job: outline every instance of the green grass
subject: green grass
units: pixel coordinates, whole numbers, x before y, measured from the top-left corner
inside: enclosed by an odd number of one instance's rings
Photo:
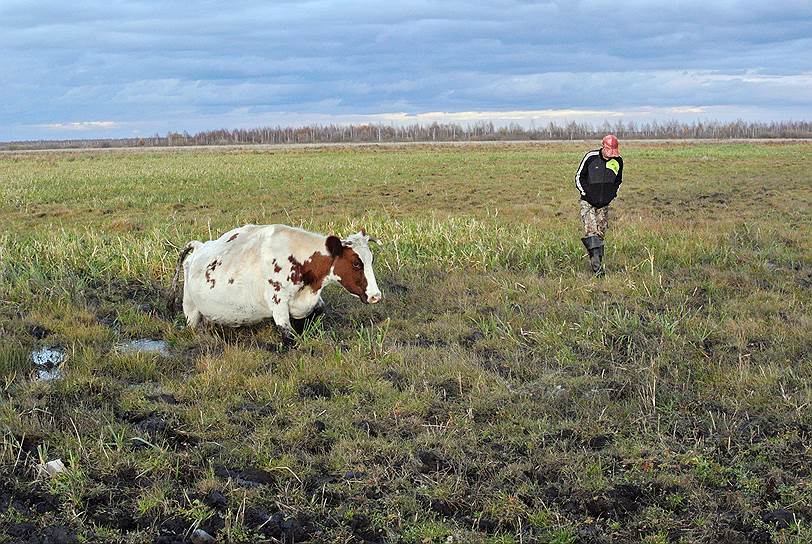
[[[812,182],[806,165],[812,144],[632,144],[625,147],[626,181],[613,208],[607,238],[607,277],[597,280],[587,273],[572,175],[585,149],[576,144],[239,151],[209,150],[12,154],[0,156],[0,543],[60,532],[84,542],[169,542],[203,528],[225,542],[548,542],[809,542],[812,538],[812,413],[812,240]],[[307,326],[292,349],[283,348],[274,326],[192,332],[164,304],[180,246],[248,222],[293,224],[347,235],[362,226],[386,243],[376,254],[376,272],[385,298],[382,304],[365,307],[336,287],[326,291],[327,314]],[[63,380],[36,382],[28,353],[45,345],[66,351]],[[134,338],[164,339],[170,344],[171,356],[119,353],[116,344]],[[50,481],[37,476],[36,464],[56,457],[64,461],[69,471]]]

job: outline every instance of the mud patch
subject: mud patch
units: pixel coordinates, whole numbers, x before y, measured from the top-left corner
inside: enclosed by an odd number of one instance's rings
[[[603,434],[599,434],[588,439],[585,444],[587,448],[593,451],[599,451],[603,449],[608,445],[612,444],[614,437],[610,435]]]
[[[394,369],[388,369],[381,374],[381,378],[391,383],[398,390],[402,391],[409,385],[409,381],[406,375]]]
[[[460,344],[465,347],[470,348],[479,342],[485,339],[485,335],[481,332],[477,330],[473,330],[471,333],[465,336],[460,339]]]
[[[590,516],[597,517],[610,517],[614,519],[624,519],[633,514],[639,511],[648,504],[644,499],[642,490],[639,486],[632,484],[620,484],[606,493],[586,498],[583,502],[583,508]]]
[[[812,269],[799,276],[798,281],[799,285],[803,288],[808,289],[812,288]]]
[[[28,327],[28,333],[35,338],[41,340],[53,333],[45,327],[38,325],[32,325]]]
[[[375,421],[365,419],[353,422],[352,427],[362,432],[371,438],[375,438],[385,433],[385,429],[383,425]]]
[[[419,462],[417,469],[422,474],[442,472],[454,472],[454,468],[452,464],[437,453],[429,450],[421,450],[416,453],[416,457]]]
[[[211,508],[218,510],[224,510],[228,505],[228,500],[226,496],[220,491],[216,490],[211,490],[203,497],[202,502]]]
[[[53,525],[42,530],[40,534],[43,539],[42,542],[58,544],[75,544],[79,542],[76,532],[64,525]]]
[[[794,513],[782,508],[779,508],[762,514],[762,521],[768,525],[772,526],[777,530],[786,529],[796,524],[796,522],[802,518]]]
[[[332,397],[332,392],[329,387],[325,382],[316,380],[316,381],[307,382],[300,385],[298,391],[300,397],[304,399],[309,399],[324,398],[328,399]]]
[[[190,434],[178,428],[176,422],[165,418],[153,412],[145,416],[129,417],[124,418],[134,424],[136,428],[145,433],[152,439],[165,439],[170,445],[181,448],[184,448],[197,445],[200,441],[198,437]],[[152,444],[140,438],[136,437],[131,440],[131,446],[135,449],[144,447],[148,447]]]
[[[255,526],[261,534],[278,542],[298,542],[307,541],[310,535],[316,530],[312,521],[301,513],[294,517],[288,517],[281,512],[277,512],[272,515],[266,511],[258,508],[250,507],[245,511],[245,521],[250,526]]]
[[[465,392],[467,388],[463,384],[462,382],[449,378],[436,384],[433,384],[432,387],[443,400],[452,400],[461,397]]]
[[[414,339],[409,339],[398,343],[399,345],[411,347],[429,348],[434,347],[447,347],[448,342],[440,338],[431,338],[418,333],[415,335]]]
[[[244,487],[256,487],[264,485],[268,485],[276,481],[276,477],[271,473],[262,469],[257,468],[233,469],[221,466],[215,468],[214,472],[217,477],[233,480],[235,484]]]
[[[402,296],[407,294],[410,290],[408,286],[390,281],[384,280],[384,287],[386,291],[394,295]]]

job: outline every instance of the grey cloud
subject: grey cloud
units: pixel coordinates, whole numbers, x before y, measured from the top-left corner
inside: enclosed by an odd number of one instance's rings
[[[512,1],[464,2],[405,1],[396,3],[319,0],[304,2],[262,2],[258,1],[175,3],[152,1],[84,1],[70,6],[55,0],[33,3],[8,0],[0,6],[0,101],[0,140],[20,131],[19,126],[72,126],[77,123],[112,120],[123,124],[159,118],[181,130],[203,119],[234,122],[245,111],[351,115],[393,112],[512,110],[551,108],[595,110],[606,107],[727,106],[746,112],[772,107],[778,113],[812,111],[808,81],[812,68],[812,3],[791,0],[776,6],[754,1],[617,2],[608,0],[531,2]]]

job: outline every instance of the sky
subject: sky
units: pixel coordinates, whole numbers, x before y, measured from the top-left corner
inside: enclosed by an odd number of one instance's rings
[[[35,139],[128,137],[223,128],[366,122],[390,124],[491,121],[543,127],[546,123],[671,120],[812,120],[812,5],[811,1],[657,0],[587,0],[459,2],[455,0],[341,1],[245,1],[0,0],[0,141]]]

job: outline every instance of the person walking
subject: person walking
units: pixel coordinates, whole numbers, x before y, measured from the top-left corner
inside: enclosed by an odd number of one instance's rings
[[[592,271],[597,275],[602,275],[604,271],[602,261],[604,254],[604,240],[609,218],[609,205],[616,196],[622,182],[623,162],[619,152],[619,143],[617,138],[612,134],[604,136],[600,149],[587,152],[581,161],[575,176],[576,186],[580,193],[580,216],[583,223],[585,236],[581,239],[589,254]]]

